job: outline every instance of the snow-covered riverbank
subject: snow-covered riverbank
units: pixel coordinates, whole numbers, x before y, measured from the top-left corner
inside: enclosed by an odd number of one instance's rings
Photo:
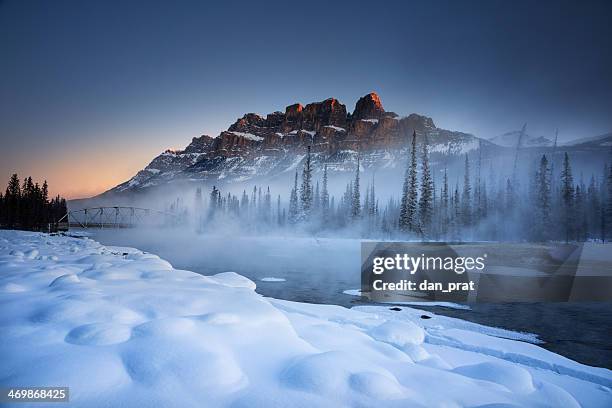
[[[501,406],[612,406],[612,371],[585,366],[521,340],[532,341],[532,336],[477,325],[406,307],[397,312],[385,307],[366,306],[350,309],[334,306],[305,304],[265,298],[255,293],[255,283],[230,271],[210,277],[175,269],[159,257],[129,248],[105,247],[92,240],[13,231],[0,231],[0,386],[70,386],[71,406],[174,406],[181,407],[222,406],[333,406],[480,406],[494,404]]]

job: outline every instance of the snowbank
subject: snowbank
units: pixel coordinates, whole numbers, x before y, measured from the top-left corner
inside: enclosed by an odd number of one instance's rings
[[[70,386],[71,407],[152,406],[200,407],[205,406],[261,407],[422,406],[458,407],[463,406],[612,406],[612,371],[585,366],[528,343],[494,336],[506,333],[408,308],[393,312],[385,307],[363,307],[348,309],[337,306],[304,304],[265,298],[255,293],[255,283],[232,272],[207,277],[174,268],[159,257],[128,248],[105,247],[88,238],[76,238],[0,230],[0,386]]]

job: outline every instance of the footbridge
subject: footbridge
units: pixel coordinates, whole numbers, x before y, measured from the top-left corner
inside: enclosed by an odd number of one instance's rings
[[[57,229],[62,230],[66,230],[72,228],[82,228],[86,229],[93,228],[103,229],[120,228],[131,228],[143,226],[169,226],[176,225],[178,221],[178,216],[174,213],[146,208],[123,206],[107,206],[105,207],[95,207],[72,210],[68,211],[57,223]]]

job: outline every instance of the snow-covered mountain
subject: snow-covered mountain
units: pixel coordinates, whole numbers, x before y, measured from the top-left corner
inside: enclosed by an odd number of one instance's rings
[[[174,196],[180,191],[188,192],[190,187],[229,187],[241,190],[257,184],[264,185],[277,184],[287,189],[292,185],[294,172],[301,169],[309,147],[316,178],[320,178],[323,167],[327,166],[331,178],[344,183],[353,175],[359,155],[362,170],[388,183],[391,194],[401,187],[401,179],[407,163],[408,149],[414,131],[420,148],[426,140],[429,147],[432,170],[440,177],[445,167],[449,176],[457,181],[463,172],[466,153],[474,166],[482,160],[483,169],[495,169],[500,175],[512,170],[520,131],[509,132],[488,140],[466,133],[438,128],[432,118],[414,113],[404,117],[385,110],[377,93],[371,93],[359,99],[353,111],[348,113],[345,105],[333,98],[305,105],[295,104],[286,107],[283,112],[277,111],[264,116],[254,113],[245,114],[216,137],[204,135],[195,138],[182,150],[165,150],[129,180],[96,197],[70,202],[73,207],[104,201],[108,204],[135,202],[146,196],[145,192],[155,191]],[[612,145],[612,134],[577,141],[553,148],[550,139],[523,134],[519,170],[528,178],[531,166],[545,153],[560,165],[562,149],[570,154],[575,172],[598,175],[609,156],[606,147]]]
[[[491,142],[502,147],[507,147],[516,148],[519,140],[523,131],[519,130],[512,131],[487,139]],[[525,132],[522,137],[521,143],[521,147],[547,147],[553,145],[553,141],[542,136],[532,136]]]
[[[606,148],[610,149],[612,146],[612,132],[594,137],[589,137],[576,140],[568,142],[563,144],[563,146],[567,146],[589,148]]]
[[[431,118],[416,114],[400,117],[395,113],[385,111],[377,93],[371,93],[359,99],[352,113],[347,112],[346,106],[334,98],[305,105],[295,104],[286,107],[284,112],[279,111],[263,116],[253,113],[245,115],[216,137],[202,136],[193,139],[185,149],[180,151],[167,150],[152,160],[148,166],[126,182],[112,189],[112,193],[135,191],[180,181],[208,181],[217,183],[245,181],[260,177],[275,177],[292,172],[301,164],[310,146],[315,165],[322,168],[325,163],[331,172],[353,171],[359,153],[363,167],[368,169],[404,167],[406,150],[411,136],[415,131],[419,145],[427,140],[431,154],[460,156],[478,148],[481,144],[494,147],[490,142],[478,138],[470,134],[437,128]]]

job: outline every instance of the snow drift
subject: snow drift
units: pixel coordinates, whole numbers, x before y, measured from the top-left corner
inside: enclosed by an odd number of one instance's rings
[[[105,247],[90,239],[0,230],[0,386],[70,386],[70,407],[147,406],[201,407],[206,406],[301,406],[305,407],[380,406],[466,406],[603,407],[612,405],[612,371],[585,366],[528,343],[490,335],[507,331],[480,330],[478,325],[462,325],[460,321],[409,308],[394,312],[385,307],[363,307],[348,309],[337,306],[305,304],[265,298],[255,293],[255,283],[231,271],[208,277],[175,268],[157,256],[129,248]]]

